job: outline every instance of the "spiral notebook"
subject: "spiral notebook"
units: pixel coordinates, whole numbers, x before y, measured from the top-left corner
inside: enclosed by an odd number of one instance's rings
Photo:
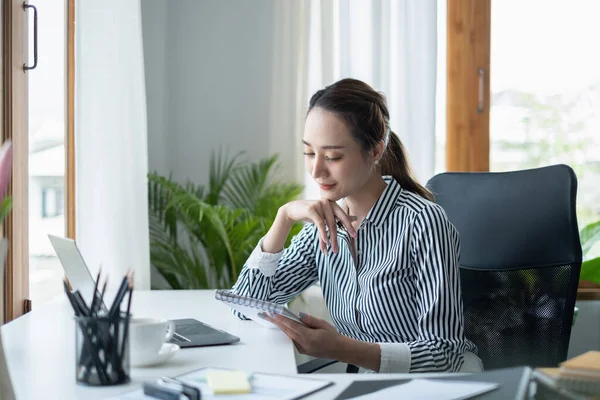
[[[297,315],[292,312],[283,305],[270,302],[236,294],[228,290],[218,289],[215,293],[215,298],[224,303],[236,311],[248,318],[266,327],[273,328],[277,328],[275,325],[259,317],[258,314],[262,312],[270,314],[279,314],[304,325],[304,324]]]

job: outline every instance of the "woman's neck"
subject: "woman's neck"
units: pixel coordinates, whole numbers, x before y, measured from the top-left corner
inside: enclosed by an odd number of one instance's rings
[[[353,226],[358,227],[362,221],[368,214],[375,203],[379,198],[387,186],[387,185],[381,176],[370,178],[365,185],[354,194],[345,198],[344,202],[347,208],[349,215],[358,217]]]

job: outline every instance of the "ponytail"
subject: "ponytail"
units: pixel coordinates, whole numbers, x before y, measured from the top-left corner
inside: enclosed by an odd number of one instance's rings
[[[419,183],[415,178],[409,163],[407,152],[402,143],[394,132],[390,131],[388,135],[388,142],[381,161],[381,175],[390,175],[399,183],[401,187],[430,201],[434,201],[434,197],[432,193]]]

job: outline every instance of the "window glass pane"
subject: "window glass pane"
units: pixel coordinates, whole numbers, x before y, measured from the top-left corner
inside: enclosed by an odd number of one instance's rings
[[[569,164],[575,171],[579,180],[578,201],[578,216],[580,228],[590,222],[600,220],[600,115],[600,54],[597,50],[600,26],[597,20],[597,0],[549,2],[544,0],[503,0],[492,2],[491,47],[491,106],[490,123],[491,149],[491,171],[503,171],[537,167],[561,163]]]
[[[66,37],[65,0],[45,0],[36,4],[40,17],[38,21],[38,67],[29,72],[29,243],[29,297],[34,308],[61,295],[63,270],[49,241],[47,233],[65,236],[64,194],[65,152],[64,148],[65,126],[65,103],[66,69],[65,59]],[[31,53],[29,59],[34,60]]]

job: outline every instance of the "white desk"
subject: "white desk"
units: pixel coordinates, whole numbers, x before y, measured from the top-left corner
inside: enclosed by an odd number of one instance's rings
[[[251,321],[241,321],[233,316],[228,307],[214,299],[214,291],[139,291],[134,293],[132,309],[135,316],[142,316],[173,319],[184,318],[194,318],[231,333],[241,338],[240,342],[234,345],[181,349],[173,359],[161,366],[150,368],[131,368],[131,384],[108,387],[88,387],[75,384],[75,327],[72,310],[66,299],[42,307],[2,327],[2,337],[12,380],[18,400],[41,399],[100,399],[133,390],[143,382],[163,375],[174,376],[203,367],[213,366],[279,374],[296,374],[296,365],[292,342],[279,330],[265,328]],[[316,374],[311,377],[335,381],[335,385],[312,395],[309,399],[333,399],[355,379],[401,379],[409,376],[401,374]],[[430,377],[444,374],[412,374],[411,378],[425,375]]]
[[[231,333],[241,338],[240,342],[233,345],[182,349],[170,361],[159,367],[149,368],[131,368],[131,384],[102,388],[91,388],[75,384],[75,327],[72,310],[66,298],[38,309],[2,327],[2,337],[12,380],[18,399],[99,399],[111,395],[128,391],[140,385],[142,381],[163,375],[174,376],[205,366],[215,366],[282,374],[296,374],[296,365],[292,343],[280,330],[267,329],[251,321],[242,321],[233,316],[228,307],[214,299],[214,290],[202,291],[138,291],[134,293],[132,308],[134,315],[171,319],[184,318],[194,318]]]

